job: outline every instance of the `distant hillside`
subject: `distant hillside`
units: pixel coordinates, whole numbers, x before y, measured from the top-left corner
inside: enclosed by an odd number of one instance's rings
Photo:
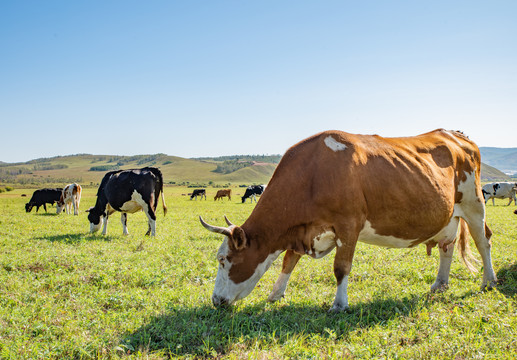
[[[482,162],[498,169],[506,173],[517,173],[517,148],[506,148],[484,147],[480,148]]]
[[[36,159],[23,163],[10,164],[6,163],[0,164],[0,182],[7,184],[17,184],[25,186],[38,186],[78,182],[84,185],[97,185],[108,170],[138,168],[148,166],[154,166],[160,168],[164,176],[165,183],[186,185],[193,184],[207,184],[222,185],[230,183],[237,184],[252,184],[267,183],[277,165],[270,163],[251,161],[233,171],[222,173],[216,173],[215,171],[220,163],[207,157],[204,161],[170,156],[163,154],[128,156],[100,155],[79,154],[75,155]]]
[[[0,183],[4,184],[34,187],[61,185],[73,182],[77,182],[86,186],[97,186],[106,172],[115,169],[126,169],[153,166],[160,168],[164,176],[164,180],[166,184],[197,186],[204,186],[208,185],[223,186],[230,183],[236,185],[263,184],[268,183],[281,157],[279,155],[265,156],[257,155],[194,159],[189,159],[161,154],[129,156],[99,155],[80,154],[37,159],[22,163],[0,163]],[[509,180],[508,176],[490,165],[482,164],[481,173],[483,181]]]
[[[491,166],[484,163],[482,163],[481,166],[481,175],[482,181],[486,182],[495,181],[509,181],[510,177],[501,171]]]

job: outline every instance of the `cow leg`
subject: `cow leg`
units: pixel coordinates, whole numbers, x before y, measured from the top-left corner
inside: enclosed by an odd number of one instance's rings
[[[77,199],[75,198],[74,197],[73,202],[74,215],[78,215],[78,208]]]
[[[357,241],[357,236],[351,238],[347,238],[343,241],[338,238],[337,243],[336,253],[334,261],[334,272],[337,282],[337,287],[335,299],[332,307],[329,311],[341,311],[348,308],[348,298],[347,293],[348,281],[348,277],[352,267],[353,256],[354,254]]]
[[[483,264],[483,280],[481,288],[484,289],[485,287],[492,288],[497,283],[497,278],[493,269],[491,257],[491,247],[490,238],[492,234],[485,221],[485,210],[482,202],[478,201],[472,203],[468,203],[463,206],[464,215],[463,217],[467,224],[471,235],[475,242],[478,251],[481,256]]]
[[[482,220],[474,223],[467,221],[468,226],[471,234],[474,240],[479,253],[481,256],[483,264],[483,280],[481,288],[483,289],[487,287],[490,289],[497,284],[497,278],[493,269],[491,257],[491,246],[490,239],[492,232],[485,223]]]
[[[496,198],[492,197],[493,206],[495,206],[495,199]]]
[[[121,216],[121,221],[123,229],[123,234],[125,235],[129,235],[127,225],[127,213],[122,213]]]
[[[150,235],[154,237],[156,232],[156,217],[155,213],[151,207],[149,206],[147,206],[147,210],[145,211],[146,215],[148,218],[148,230],[145,235],[147,236]]]
[[[512,202],[513,200],[511,196],[510,195],[509,202],[507,205],[508,207]]]
[[[292,250],[287,250],[284,256],[282,270],[276,282],[273,287],[272,291],[268,297],[268,302],[274,302],[279,300],[284,296],[287,286],[289,278],[294,268],[298,262],[302,255],[296,253]]]
[[[443,251],[442,247],[438,246],[439,250],[440,257],[439,268],[436,280],[431,287],[431,291],[433,292],[447,289],[448,286],[450,270],[453,258],[454,246],[452,245],[447,248],[447,252]]]
[[[44,203],[43,206],[46,213],[47,213],[47,210],[46,203]]]
[[[109,214],[107,212],[106,215],[104,218],[103,228],[102,235],[107,235],[107,230]]]

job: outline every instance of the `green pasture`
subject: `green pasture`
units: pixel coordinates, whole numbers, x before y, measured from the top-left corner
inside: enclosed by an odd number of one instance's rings
[[[401,359],[517,359],[517,243],[515,206],[503,206],[507,201],[496,201],[496,206],[487,205],[487,221],[493,232],[493,262],[501,284],[493,291],[480,291],[481,274],[470,274],[457,257],[453,263],[449,288],[445,293],[430,294],[429,289],[437,273],[438,253],[435,248],[431,257],[426,257],[425,246],[400,250],[358,244],[349,284],[350,312],[328,313],[335,294],[335,281],[332,268],[333,254],[319,260],[303,258],[295,269],[284,299],[276,304],[267,304],[266,299],[281,268],[281,257],[277,259],[250,296],[228,309],[214,309],[210,300],[217,269],[215,254],[223,238],[205,230],[198,222],[200,214],[210,223],[224,225],[224,213],[236,224],[244,222],[255,205],[239,203],[243,188],[234,188],[233,201],[212,201],[216,190],[208,188],[208,201],[190,201],[186,195],[191,189],[169,186],[165,190],[168,213],[165,217],[159,205],[156,238],[144,237],[148,225],[142,212],[128,216],[129,236],[123,236],[118,213],[111,217],[107,236],[88,234],[89,226],[84,210],[94,204],[96,188],[84,188],[80,216],[55,214],[55,207],[26,214],[24,208],[33,190],[16,190],[0,194],[0,359],[149,359],[178,358],[270,359],[349,359],[378,358]]]

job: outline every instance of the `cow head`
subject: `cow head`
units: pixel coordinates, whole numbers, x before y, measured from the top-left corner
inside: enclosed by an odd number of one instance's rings
[[[64,201],[60,200],[58,202],[57,200],[56,207],[56,213],[59,214],[63,211],[64,207]]]
[[[212,297],[212,301],[215,306],[229,305],[240,299],[244,298],[252,291],[259,280],[279,254],[280,252],[272,254],[266,254],[266,258],[261,260],[256,249],[252,249],[244,231],[241,227],[233,225],[225,216],[228,227],[220,227],[209,225],[200,217],[200,222],[207,230],[225,235],[223,242],[217,254],[217,258],[219,265]]]
[[[94,207],[92,207],[85,211],[88,212],[88,219],[90,223],[90,233],[94,233],[98,231],[101,227],[103,225],[104,217],[104,213],[99,211]]]
[[[31,211],[33,207],[33,206],[30,202],[25,204],[25,209],[27,213],[31,212]]]

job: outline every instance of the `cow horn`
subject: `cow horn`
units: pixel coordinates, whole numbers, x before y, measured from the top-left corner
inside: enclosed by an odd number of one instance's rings
[[[224,216],[225,220],[228,226],[235,226],[226,216],[225,214]]]
[[[213,226],[208,224],[203,220],[201,216],[199,216],[200,221],[203,226],[208,230],[212,232],[219,233],[227,236],[231,236],[231,232],[229,228]]]

